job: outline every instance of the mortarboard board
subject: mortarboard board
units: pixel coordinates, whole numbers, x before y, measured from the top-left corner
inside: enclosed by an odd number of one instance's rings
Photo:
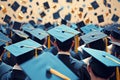
[[[80,32],[77,31],[65,25],[61,25],[52,29],[48,30],[48,33],[58,40],[62,42],[63,42],[69,39],[74,37],[76,35],[80,33]]]
[[[97,50],[88,48],[81,48],[93,57],[99,61],[103,64],[107,66],[108,67],[113,67],[120,66],[120,59],[119,59],[114,56],[113,56],[110,54],[104,51]],[[78,47],[78,49],[79,49],[79,48]],[[100,65],[100,67],[101,67],[101,66]]]
[[[93,24],[89,24],[85,26],[80,28],[82,31],[82,32],[86,34],[90,32],[98,30],[99,32],[101,29],[101,28]]]
[[[25,13],[27,12],[27,7],[23,6],[22,5],[21,10],[24,14]]]
[[[68,2],[72,3],[72,0],[66,0],[66,2]]]
[[[79,11],[83,12],[83,8],[79,8]]]
[[[15,21],[13,25],[13,29],[15,29],[20,30],[21,24],[20,22]]]
[[[60,15],[58,11],[54,13],[53,14],[53,19],[57,19],[61,16]]]
[[[81,39],[85,42],[83,43],[87,44],[95,41],[106,37],[107,35],[99,31],[91,31],[93,32],[89,32],[89,33],[82,36],[81,35]]]
[[[16,0],[11,6],[12,10],[16,11],[20,6]]]
[[[42,18],[47,15],[46,14],[46,13],[44,11],[40,13],[41,18]]]
[[[53,27],[53,25],[49,22],[47,23],[44,24],[44,25],[47,30],[54,28]]]
[[[102,15],[98,15],[97,18],[99,23],[104,22],[104,16]]]
[[[97,9],[99,6],[97,2],[95,1],[94,0],[91,4],[94,9]]]
[[[22,27],[22,30],[28,32],[29,32],[35,29],[30,23],[26,24],[25,23]]]
[[[53,2],[58,3],[58,0],[53,0]]]
[[[119,16],[118,16],[115,14],[114,14],[111,19],[113,22],[117,22],[119,20]]]
[[[77,23],[78,28],[85,26],[85,25],[84,21],[81,21]]]
[[[39,39],[40,40],[41,40],[48,36],[48,33],[45,31],[41,29],[37,28],[33,30],[29,33],[31,34],[35,37]]]
[[[66,20],[70,21],[71,19],[71,14],[69,12],[64,18],[64,20]]]
[[[34,20],[29,20],[29,22],[32,26],[36,26],[34,25],[36,24]]]
[[[44,53],[40,55],[36,58],[34,58],[20,65],[21,67],[24,71],[30,78],[32,80],[77,80],[79,79],[74,73],[70,71],[71,70],[67,68],[56,56],[52,55],[52,53],[48,52],[44,52]],[[57,76],[59,75],[58,72],[63,76],[59,77],[61,76]],[[33,65],[35,66],[30,66]]]
[[[3,21],[9,24],[11,20],[11,17],[9,15],[5,15],[4,20]]]
[[[5,49],[15,56],[16,59],[18,64],[20,64],[30,59],[34,56],[34,50],[42,46],[38,43],[30,39],[26,39],[26,40],[21,41],[11,45],[5,47]]]
[[[66,25],[67,23],[67,21],[63,19],[61,20],[61,24],[62,24]]]
[[[45,9],[49,9],[50,7],[48,2],[44,2],[43,4]]]
[[[0,0],[3,1],[8,1],[6,0]]]
[[[6,43],[11,41],[11,39],[7,37],[7,36],[0,32],[0,46],[4,45]]]

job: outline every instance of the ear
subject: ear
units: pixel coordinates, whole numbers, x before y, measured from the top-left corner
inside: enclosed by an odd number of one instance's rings
[[[91,71],[91,69],[90,65],[87,65],[87,70],[90,74]]]

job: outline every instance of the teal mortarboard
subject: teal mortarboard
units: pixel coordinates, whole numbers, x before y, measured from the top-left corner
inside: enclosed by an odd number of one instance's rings
[[[0,32],[0,46],[4,45],[6,43],[11,41],[11,39],[7,37],[7,36]]]
[[[17,21],[15,21],[12,28],[18,30],[20,30],[21,27],[21,23]]]
[[[101,28],[93,24],[89,24],[85,26],[80,28],[84,34],[86,34],[93,31],[100,31],[101,29]]]
[[[5,49],[15,56],[16,59],[18,64],[20,64],[32,58],[33,56],[34,58],[34,55],[38,54],[34,52],[37,50],[35,49],[39,49],[37,48],[41,47],[41,44],[38,43],[30,39],[26,39],[26,40],[21,41],[14,44],[12,44],[8,46],[5,47]]]
[[[41,29],[37,28],[35,29],[30,32],[31,35],[39,39],[40,40],[41,40],[48,36],[48,33],[45,31]]]
[[[34,58],[20,65],[24,72],[29,76],[31,80],[78,80],[79,78],[69,69],[55,56],[51,54],[53,53],[48,52],[44,52],[44,53],[40,55],[36,58]]]
[[[84,42],[86,44],[96,41],[103,38],[107,37],[107,35],[99,31],[93,31],[89,33],[79,37],[81,37],[81,38]]]
[[[100,8],[99,7],[99,3],[98,5],[97,1],[93,1],[91,4],[94,9]]]
[[[11,6],[12,10],[15,11],[20,7],[20,5],[16,0]]]
[[[77,25],[74,23],[72,23],[71,26],[72,29],[77,29]]]
[[[69,39],[74,37],[74,36],[79,34],[80,32],[77,31],[65,25],[61,25],[52,29],[48,30],[48,33],[58,40],[62,42],[63,42]]]
[[[22,30],[28,32],[29,32],[35,29],[30,23],[26,24],[25,23],[22,27]]]
[[[119,20],[119,16],[115,14],[114,13],[111,19],[113,22],[117,22]]]
[[[4,20],[3,21],[9,24],[11,20],[11,17],[9,15],[5,15]]]
[[[105,52],[106,51],[97,50],[89,48],[81,48],[93,57],[105,65],[109,67],[113,67],[120,66],[120,59],[117,58],[109,53]],[[78,47],[78,49],[79,49],[79,48]],[[101,66],[100,65],[100,67],[101,67]]]
[[[45,9],[49,9],[50,7],[48,2],[44,2],[43,4]]]

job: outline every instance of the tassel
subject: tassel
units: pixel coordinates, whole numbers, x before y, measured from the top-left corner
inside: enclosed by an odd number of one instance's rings
[[[50,41],[50,34],[48,37],[48,48],[49,50],[51,46]]]
[[[79,46],[78,34],[77,36],[76,34],[75,39],[75,49],[74,49],[76,54],[77,52],[78,54],[78,49],[77,49]]]
[[[10,58],[11,56],[9,50],[7,53],[7,57]],[[6,46],[10,45],[8,44],[10,43],[6,43]]]
[[[6,8],[2,5],[1,4],[2,10],[2,12],[5,13],[7,12]]]
[[[105,44],[106,52],[108,52],[108,47],[107,49],[108,44],[108,40],[109,39],[105,38]]]
[[[119,67],[116,67],[116,80],[120,80],[120,74]]]
[[[35,57],[38,57],[37,50],[36,48],[35,51]]]

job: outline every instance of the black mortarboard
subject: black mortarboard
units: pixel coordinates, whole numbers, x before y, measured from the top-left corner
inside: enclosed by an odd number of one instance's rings
[[[101,15],[97,16],[97,18],[99,23],[104,22],[104,16],[102,15]]]
[[[66,0],[66,2],[68,2],[72,3],[72,0]]]
[[[97,2],[95,1],[94,0],[91,4],[94,9],[97,9],[99,6]]]
[[[26,39],[26,40],[21,41],[11,45],[5,47],[5,49],[15,56],[16,59],[18,64],[20,64],[32,58],[33,56],[34,58],[35,53],[34,55],[35,52],[33,51],[37,48],[41,47],[42,46],[38,43],[30,39]]]
[[[58,3],[58,0],[53,0],[53,2]]]
[[[47,15],[46,14],[46,13],[44,11],[40,13],[41,18],[42,18]]]
[[[20,6],[16,0],[11,6],[12,10],[16,11]]]
[[[53,19],[57,19],[60,18],[60,15],[58,10],[57,12],[53,13]]]
[[[89,32],[89,33],[79,37],[81,37],[81,38],[84,42],[86,44],[96,41],[103,38],[107,37],[107,35],[99,31],[91,31],[93,32]]]
[[[111,4],[107,3],[107,5],[110,9],[111,8]]]
[[[48,2],[44,2],[43,4],[45,9],[49,9],[50,7]]]
[[[107,0],[104,0],[103,4],[106,6],[107,4]]]
[[[81,21],[75,24],[79,27],[78,28],[84,27],[82,26],[86,26],[85,25],[84,21]]]
[[[21,24],[20,22],[15,21],[13,27],[13,29],[20,30]]]
[[[7,37],[7,36],[0,32],[0,46],[1,46],[10,41],[11,41],[11,39]]]
[[[61,20],[61,24],[62,24],[66,25],[67,23],[67,21],[63,19]]]
[[[44,52],[44,53],[40,55],[36,58],[34,58],[20,65],[21,67],[24,71],[30,78],[32,80],[78,80],[78,77],[69,69],[55,56],[51,54],[53,53],[48,52]],[[32,66],[33,65],[35,66]]]
[[[47,23],[44,24],[44,25],[47,30],[54,28],[53,27],[53,25],[49,22]]]
[[[113,15],[111,20],[114,22],[117,22],[119,20],[119,16],[115,14]]]
[[[69,21],[71,20],[71,14],[69,12],[64,18],[64,20]]]
[[[79,8],[79,11],[83,12],[83,8]]]
[[[36,26],[34,25],[36,24],[34,20],[29,20],[29,22],[32,26]]]
[[[3,21],[9,24],[11,20],[11,17],[9,15],[5,15],[4,20]]]
[[[24,14],[25,13],[27,12],[27,7],[23,6],[22,5],[21,10]]]

